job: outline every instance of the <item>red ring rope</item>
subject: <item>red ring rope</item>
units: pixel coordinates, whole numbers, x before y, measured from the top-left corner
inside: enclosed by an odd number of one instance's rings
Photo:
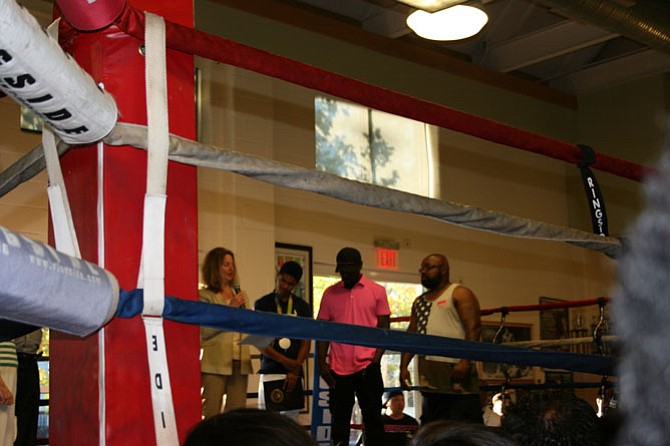
[[[580,307],[588,306],[602,303],[609,303],[612,299],[608,297],[599,297],[601,298],[552,303],[548,304],[523,305],[519,306],[506,306],[481,310],[481,315],[483,316],[503,312],[511,313],[512,312],[533,311]],[[410,320],[409,316],[391,318],[391,322],[406,322]]]
[[[509,313],[514,312],[533,311],[579,307],[594,305],[604,302],[606,303],[612,300],[608,297],[600,297],[602,298],[593,299],[570,301],[545,304],[526,305],[501,307],[490,309],[481,310],[481,315],[488,315],[505,311]]]
[[[406,117],[494,142],[575,164],[581,161],[582,151],[575,145],[536,134],[420,99],[369,84],[283,57],[279,56],[210,34],[166,21],[167,44],[169,48],[246,69],[353,101],[368,107]],[[654,170],[650,167],[602,154],[596,153],[593,168],[636,181],[640,181]],[[127,4],[115,24],[125,32],[141,40],[144,35],[144,15]]]

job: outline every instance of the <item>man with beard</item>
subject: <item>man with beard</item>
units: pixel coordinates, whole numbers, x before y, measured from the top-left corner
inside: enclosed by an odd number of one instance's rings
[[[479,303],[473,292],[469,289],[458,284],[450,282],[449,274],[450,270],[447,258],[441,254],[432,254],[424,258],[419,269],[422,285],[426,288],[426,292],[416,298],[413,304],[410,322],[407,331],[424,334],[479,341],[481,328]],[[478,423],[482,423],[482,414],[480,402],[477,375],[474,365],[470,360],[420,355],[418,365],[420,390],[423,398],[421,424],[441,419]],[[415,354],[404,352],[401,357],[400,372],[400,385],[408,391],[412,383],[408,365]]]
[[[345,446],[349,444],[351,414],[356,396],[362,414],[364,429],[364,445],[369,446],[384,446],[384,429],[381,417],[381,400],[384,386],[379,363],[385,350],[326,341],[317,341],[317,350],[319,373],[329,386],[329,404],[332,417],[331,446]],[[356,248],[346,247],[339,251],[336,258],[337,265],[336,270],[343,280],[327,288],[323,295],[317,319],[322,320],[372,327],[389,328],[390,320],[390,310],[385,289],[361,274],[362,262],[360,253]]]

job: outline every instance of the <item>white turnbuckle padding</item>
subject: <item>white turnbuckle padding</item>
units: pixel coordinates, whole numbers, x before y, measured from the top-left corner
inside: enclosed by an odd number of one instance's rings
[[[74,257],[81,258],[80,251],[69,204],[67,193],[57,152],[55,139],[53,134],[49,128],[45,126],[42,133],[42,143],[45,155],[49,184],[47,191],[49,199],[50,209],[54,232],[55,243],[58,250]]]
[[[0,317],[11,320],[38,326],[43,326],[79,336],[87,336],[103,326],[112,319],[118,306],[119,292],[118,282],[113,275],[97,265],[60,252],[48,245],[31,239],[0,226]]]
[[[0,0],[0,84],[0,89],[21,104],[31,109],[53,128],[54,132],[64,141],[71,144],[91,143],[100,140],[112,130],[117,120],[117,109],[112,96],[100,90],[93,79],[51,39],[45,34],[33,16],[13,0]]]

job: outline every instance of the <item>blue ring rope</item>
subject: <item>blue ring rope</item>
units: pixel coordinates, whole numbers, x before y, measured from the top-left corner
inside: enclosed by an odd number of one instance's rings
[[[337,342],[418,354],[469,359],[488,362],[541,367],[602,375],[614,373],[615,360],[610,357],[563,352],[540,351],[524,348],[514,347],[392,330],[367,327],[254,311],[166,296],[163,317],[176,322],[262,336]],[[116,315],[124,319],[139,315],[143,306],[143,290],[138,289],[130,291],[122,291]]]

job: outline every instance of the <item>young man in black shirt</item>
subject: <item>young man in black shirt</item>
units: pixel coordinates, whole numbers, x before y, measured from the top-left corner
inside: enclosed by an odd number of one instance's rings
[[[303,406],[295,407],[295,401],[300,401],[304,403],[304,396],[291,397],[293,391],[302,389],[303,371],[303,364],[308,355],[310,347],[310,341],[306,340],[283,338],[277,338],[262,351],[261,360],[259,391],[259,407],[265,409],[285,412],[298,410]],[[286,315],[311,318],[312,314],[310,305],[302,299],[296,296],[292,292],[301,279],[303,271],[301,266],[297,262],[289,261],[282,265],[278,274],[276,287],[274,291],[257,300],[255,304],[255,310]],[[277,390],[270,390],[271,382],[276,383],[282,380]],[[271,401],[266,401],[266,396],[270,397]],[[268,386],[268,393],[264,390]]]

